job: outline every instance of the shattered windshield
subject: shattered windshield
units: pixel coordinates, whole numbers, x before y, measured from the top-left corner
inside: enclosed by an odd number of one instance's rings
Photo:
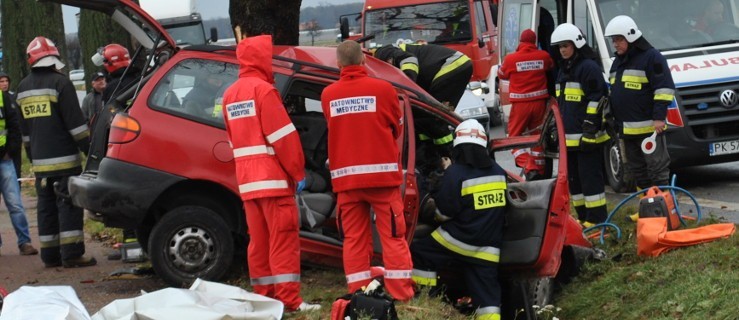
[[[695,48],[714,45],[739,42],[739,0],[709,0],[705,1],[685,0],[597,0],[597,6],[603,27],[614,17],[620,15],[627,15],[633,18],[646,40],[661,51]],[[608,46],[611,51],[611,56],[614,55],[612,46]]]
[[[464,1],[451,1],[446,2],[380,9],[367,12],[365,18],[365,35],[374,35],[375,37],[368,45],[372,47],[403,42],[408,43],[432,43],[439,44],[469,41],[472,36],[468,3]]]

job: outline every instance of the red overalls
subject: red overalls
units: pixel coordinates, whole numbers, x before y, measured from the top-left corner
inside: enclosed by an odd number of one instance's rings
[[[409,300],[414,293],[411,277],[412,265],[409,249],[405,238],[406,230],[400,187],[402,180],[402,171],[397,141],[402,132],[402,115],[396,91],[388,82],[368,77],[363,66],[342,67],[340,80],[324,89],[321,98],[323,111],[329,127],[329,159],[333,188],[338,197],[338,223],[344,237],[343,261],[349,292],[354,292],[371,281],[370,264],[373,253],[370,207],[374,210],[375,222],[383,250],[384,282],[389,294],[397,300]]]
[[[227,132],[233,149],[237,180],[244,207],[250,240],[248,247],[248,262],[251,285],[256,293],[277,299],[284,303],[287,310],[296,310],[302,301],[300,294],[300,255],[298,214],[295,199],[296,182],[304,179],[304,157],[299,137],[282,103],[280,96],[273,85],[271,36],[259,36],[245,39],[237,45],[237,56],[241,65],[238,80],[224,92],[223,111]]]

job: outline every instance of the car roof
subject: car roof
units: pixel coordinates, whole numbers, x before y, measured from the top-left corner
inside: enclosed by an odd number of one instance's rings
[[[333,78],[338,78],[339,70],[337,66],[336,47],[291,46],[283,45],[274,45],[273,50],[273,63],[290,69],[299,70],[308,73],[315,73]],[[418,99],[428,104],[441,112],[461,120],[459,116],[450,109],[444,106],[433,98],[424,90],[397,68],[366,53],[365,66],[369,76],[389,81],[395,86],[410,92]],[[181,50],[219,53],[231,56],[235,61],[235,46],[205,45],[195,45],[181,48]]]

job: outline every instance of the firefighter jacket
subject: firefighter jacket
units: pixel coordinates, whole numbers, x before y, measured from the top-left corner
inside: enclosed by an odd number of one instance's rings
[[[623,56],[617,55],[610,69],[610,77],[611,91],[610,100],[614,117],[624,137],[643,138],[655,132],[652,121],[656,120],[665,121],[667,109],[674,99],[675,86],[666,60],[659,51],[649,45],[636,45],[635,41]]]
[[[364,66],[348,66],[341,68],[340,80],[325,88],[321,96],[322,108],[328,124],[329,160],[330,170],[334,192],[366,188],[385,187],[399,187],[402,181],[402,174],[397,140],[401,134],[403,118],[396,90],[389,82],[369,77]]]
[[[441,214],[449,219],[432,233],[434,239],[449,250],[456,252],[479,263],[486,263],[499,262],[499,248],[502,241],[502,230],[506,205],[506,198],[505,191],[507,187],[505,171],[496,163],[486,168],[475,168],[471,166],[457,163],[453,163],[445,172],[439,190],[435,195],[437,207]]]
[[[555,87],[555,93],[564,124],[567,147],[579,147],[583,133],[588,133],[590,138],[596,138],[590,143],[601,143],[607,141],[609,137],[602,128],[602,118],[603,110],[598,108],[600,100],[607,95],[607,85],[603,76],[602,70],[594,60],[583,57],[580,53],[576,53],[571,59],[563,60],[557,79]]]
[[[237,57],[240,63],[239,79],[224,92],[223,105],[224,118],[228,135],[233,149],[237,180],[242,200],[270,197],[290,196],[295,193],[296,183],[305,177],[303,152],[299,136],[283,105],[279,94],[273,85],[272,64],[272,45],[270,36],[258,36],[245,39],[237,48]]]
[[[21,144],[21,133],[19,116],[17,110],[13,105],[12,98],[7,92],[1,92],[2,96],[0,99],[0,159],[4,158],[6,154],[12,157],[16,154],[20,154]]]
[[[80,108],[79,102],[72,82],[64,75],[49,67],[31,68],[31,73],[20,82],[18,86],[17,102],[20,106],[22,118],[23,141],[30,144],[29,155],[34,173],[37,178],[78,174],[81,172],[81,160],[80,151],[87,154],[89,147],[89,128]]]
[[[400,44],[399,47],[403,52],[392,56],[394,65],[399,68],[410,78],[427,91],[431,88],[433,81],[456,70],[470,60],[467,56],[460,52],[443,46],[430,44],[424,45]]]
[[[547,73],[553,66],[553,61],[547,52],[538,49],[534,43],[523,42],[518,45],[517,51],[506,56],[502,65],[498,72],[498,76],[504,80],[509,80],[509,100],[513,102],[539,100],[548,98],[547,81]]]

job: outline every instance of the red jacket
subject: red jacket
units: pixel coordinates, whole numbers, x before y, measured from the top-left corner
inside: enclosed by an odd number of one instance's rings
[[[276,88],[272,85],[274,81],[272,73],[272,43],[271,36],[257,36],[245,39],[237,45],[237,57],[240,63],[239,79],[225,91],[223,99],[223,111],[227,132],[233,149],[236,168],[236,176],[242,200],[294,195],[296,183],[304,178],[304,157],[299,136],[286,111]]]
[[[547,52],[537,49],[536,45],[531,43],[522,42],[515,53],[508,54],[498,72],[498,76],[504,80],[510,80],[509,90],[510,94],[509,100],[512,102],[523,101],[528,101],[548,98],[546,73],[553,67],[553,61]]]
[[[368,77],[364,66],[350,66],[342,68],[340,80],[325,88],[321,96],[322,108],[328,124],[329,161],[334,192],[365,188],[400,186],[402,179],[402,170],[397,140],[402,131],[402,115],[396,90],[391,84],[383,80]]]

